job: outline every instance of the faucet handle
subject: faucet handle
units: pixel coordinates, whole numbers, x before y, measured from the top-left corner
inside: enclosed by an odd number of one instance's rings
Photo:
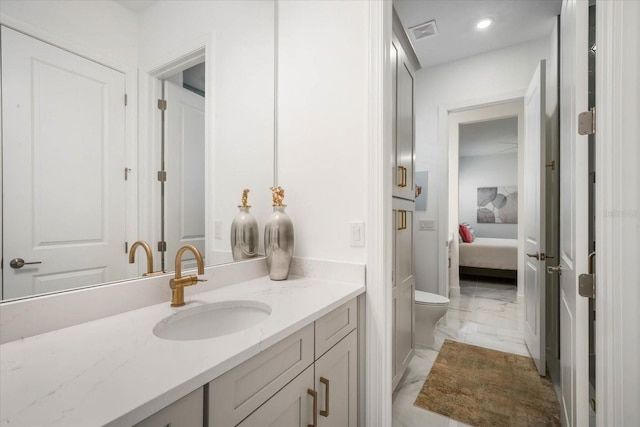
[[[206,282],[209,280],[205,279],[198,279],[195,281],[200,282]]]

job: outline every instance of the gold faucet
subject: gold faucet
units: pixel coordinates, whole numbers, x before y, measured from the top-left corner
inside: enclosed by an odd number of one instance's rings
[[[204,265],[202,256],[197,248],[191,245],[185,245],[180,248],[176,254],[175,263],[175,278],[170,280],[170,287],[172,290],[172,297],[171,306],[176,307],[185,306],[184,297],[184,287],[196,284],[198,282],[207,280],[199,279],[197,275],[191,275],[184,277],[181,276],[181,265],[182,257],[185,251],[190,250],[195,256],[198,268],[198,274],[200,275],[204,274]]]
[[[144,276],[149,276],[163,274],[167,271],[163,270],[156,272],[153,271],[153,257],[151,249],[149,245],[144,241],[136,241],[132,246],[129,252],[129,263],[132,264],[135,262],[135,252],[138,247],[142,247],[146,253],[147,263],[147,272],[142,275]]]

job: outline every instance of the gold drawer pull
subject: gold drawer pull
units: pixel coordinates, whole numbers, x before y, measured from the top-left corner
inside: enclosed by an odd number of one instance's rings
[[[317,427],[317,411],[318,407],[317,400],[317,392],[314,390],[309,388],[307,392],[309,395],[313,397],[313,424],[307,426],[310,427]]]
[[[320,382],[326,386],[326,391],[325,410],[321,410],[320,413],[321,416],[328,417],[329,415],[329,401],[330,397],[329,392],[329,380],[323,377],[320,377]]]

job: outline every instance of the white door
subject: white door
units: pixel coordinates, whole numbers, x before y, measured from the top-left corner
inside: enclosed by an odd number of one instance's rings
[[[588,426],[588,299],[578,295],[578,275],[587,272],[588,242],[588,137],[577,135],[577,115],[588,108],[588,1],[568,0],[563,3],[561,18],[560,123],[560,254],[560,356],[562,407],[566,426]]]
[[[179,248],[188,243],[198,248],[201,253],[205,254],[205,158],[204,154],[205,126],[204,114],[205,98],[179,86],[169,81],[164,81],[164,94],[167,105],[165,117],[165,169],[167,173],[167,180],[165,184],[165,222],[164,226],[167,249],[165,256],[165,265],[168,270],[173,270],[175,255]],[[195,266],[194,255],[189,251],[184,254],[183,267]]]
[[[125,278],[127,262],[125,250],[125,107],[124,103],[125,81],[123,74],[2,26],[2,68],[3,214],[3,298],[12,298],[60,290]],[[10,267],[11,260],[19,258],[27,262],[40,262],[17,268]]]
[[[544,376],[546,372],[545,313],[545,240],[546,232],[545,197],[543,193],[545,186],[546,161],[545,148],[545,61],[541,60],[529,85],[524,99],[525,127],[524,147],[525,153],[524,169],[525,245],[524,300],[525,304],[524,323],[525,341],[540,375]]]

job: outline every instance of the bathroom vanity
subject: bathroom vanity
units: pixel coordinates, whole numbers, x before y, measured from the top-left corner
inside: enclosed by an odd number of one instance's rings
[[[88,426],[93,425],[129,426],[203,426],[220,426],[357,425],[358,353],[358,297],[365,291],[364,284],[306,277],[277,282],[262,277],[213,290],[189,295],[183,308],[171,308],[169,301],[3,344],[0,348],[0,425]],[[218,337],[185,340],[179,335],[172,339],[159,338],[156,334],[160,327],[178,317],[186,310],[198,310],[215,304],[259,306],[270,312],[263,320],[240,331]]]

